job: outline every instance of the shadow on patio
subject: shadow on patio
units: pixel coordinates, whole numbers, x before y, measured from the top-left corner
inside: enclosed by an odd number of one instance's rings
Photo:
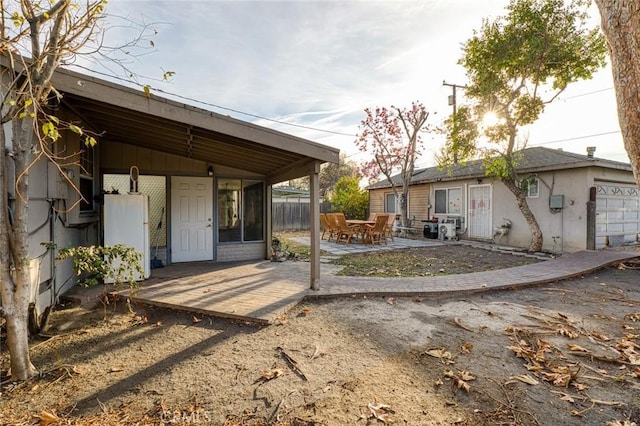
[[[304,262],[292,268],[292,261],[286,264],[264,261],[261,262],[239,263],[199,262],[169,265],[163,268],[153,269],[150,278],[140,283],[140,287],[132,291],[128,289],[117,292],[121,295],[129,297],[134,302],[216,316],[238,319],[260,323],[271,323],[307,295],[309,286],[309,264]]]

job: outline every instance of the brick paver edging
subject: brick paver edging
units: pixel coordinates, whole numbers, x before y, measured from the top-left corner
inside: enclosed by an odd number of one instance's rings
[[[443,295],[453,293],[468,293],[537,285],[568,279],[595,271],[611,264],[634,258],[640,256],[640,252],[588,251],[573,252],[548,261],[511,268],[465,274],[428,277],[396,278],[364,277],[350,277],[330,275],[321,276],[319,291],[308,291],[306,298],[326,298],[357,295],[381,296]]]

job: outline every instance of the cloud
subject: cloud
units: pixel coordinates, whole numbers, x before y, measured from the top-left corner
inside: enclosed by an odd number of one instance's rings
[[[481,24],[482,19],[503,14],[508,0],[331,1],[152,1],[111,0],[106,8],[108,13],[154,24],[158,32],[154,38],[155,52],[132,63],[132,69],[141,75],[159,78],[163,69],[177,72],[168,84],[152,80],[151,85],[184,97],[188,102],[203,101],[199,106],[215,110],[211,105],[217,105],[284,122],[355,135],[365,108],[373,106],[408,105],[415,100],[421,100],[433,113],[434,124],[452,111],[446,100],[452,89],[442,86],[443,79],[452,83],[465,84],[464,70],[456,64],[461,54],[461,46]],[[354,137],[293,127],[222,110],[225,114],[355,152]],[[107,35],[112,45],[125,39],[125,28],[116,28]],[[553,113],[565,118],[573,111],[560,108]],[[531,131],[531,138],[543,139],[548,137],[540,131]],[[544,127],[554,129],[564,124],[551,120]],[[576,114],[589,100],[585,99],[572,109]],[[596,84],[611,85],[610,75]],[[576,129],[566,129],[567,134],[575,134]]]

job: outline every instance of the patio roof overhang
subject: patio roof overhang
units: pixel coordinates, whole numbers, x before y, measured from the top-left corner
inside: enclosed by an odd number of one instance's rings
[[[54,86],[63,96],[61,102],[81,118],[92,131],[101,135],[99,139],[115,141],[183,157],[226,166],[265,176],[268,185],[314,173],[317,163],[331,162],[338,163],[339,150],[304,139],[151,94],[147,96],[144,92],[64,69],[59,69],[52,80]]]

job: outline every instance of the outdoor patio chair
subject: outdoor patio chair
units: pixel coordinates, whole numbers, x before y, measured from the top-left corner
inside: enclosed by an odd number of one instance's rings
[[[334,237],[335,231],[336,231],[335,226],[332,228],[328,218],[326,214],[324,213],[320,213],[321,235],[321,239],[324,239],[325,233],[328,233],[327,241],[331,241],[332,237]]]
[[[383,241],[385,245],[387,244],[386,237],[386,228],[388,220],[388,215],[379,215],[376,217],[376,221],[374,225],[366,225],[366,235],[365,240],[367,240],[372,244],[381,244]]]
[[[344,241],[348,245],[354,235],[357,237],[360,231],[359,226],[349,226],[343,213],[336,213],[335,216],[339,229],[336,242]]]
[[[370,221],[375,221],[376,219],[376,215],[377,217],[378,213],[370,213],[367,220]]]
[[[332,237],[335,238],[335,242],[338,242],[338,234],[340,230],[340,229],[337,222],[336,215],[335,213],[327,213],[326,216],[327,221],[330,231],[331,229],[330,235],[328,239],[330,242]]]
[[[394,222],[396,219],[397,214],[395,213],[390,213],[388,216],[387,222],[385,228],[385,236],[390,238],[392,241],[396,241],[394,239],[393,232],[393,228]]]

